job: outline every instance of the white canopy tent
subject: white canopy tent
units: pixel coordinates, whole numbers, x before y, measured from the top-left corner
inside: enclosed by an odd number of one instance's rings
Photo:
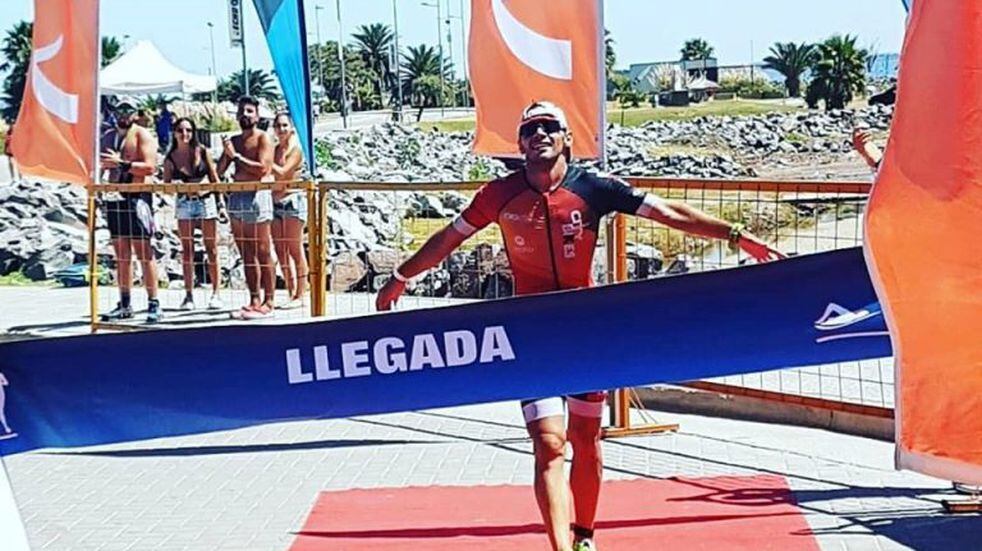
[[[203,93],[211,92],[217,88],[217,80],[215,76],[207,75],[197,75],[186,72],[169,62],[150,41],[139,41],[128,51],[100,72],[100,92],[105,95],[131,95],[175,93],[180,94]]]

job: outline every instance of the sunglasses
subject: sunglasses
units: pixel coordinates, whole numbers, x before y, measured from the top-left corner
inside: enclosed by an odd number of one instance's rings
[[[535,135],[540,127],[549,135],[563,131],[564,129],[560,122],[555,120],[539,120],[537,121],[532,121],[521,126],[519,130],[520,137],[523,139],[527,139]]]

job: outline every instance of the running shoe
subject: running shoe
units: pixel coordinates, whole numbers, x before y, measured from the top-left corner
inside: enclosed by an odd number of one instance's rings
[[[103,322],[108,322],[119,321],[133,318],[133,311],[131,306],[123,306],[121,302],[117,302],[116,307],[109,313],[101,315],[100,319]]]
[[[224,308],[224,304],[218,294],[212,294],[208,302],[207,306],[209,310],[220,310]]]
[[[597,548],[592,539],[584,539],[574,543],[573,551],[596,551]]]
[[[162,316],[160,305],[158,300],[152,299],[148,301],[148,305],[146,323],[156,323],[160,321]]]
[[[193,297],[190,295],[186,295],[181,304],[178,310],[185,311],[193,311],[195,308]]]

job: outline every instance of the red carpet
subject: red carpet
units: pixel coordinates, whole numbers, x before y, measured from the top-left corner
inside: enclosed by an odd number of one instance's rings
[[[505,550],[549,549],[530,486],[480,486],[472,487],[422,487],[322,492],[290,551],[338,550],[351,551],[388,549],[421,551],[482,549]],[[646,479],[606,482],[601,497],[596,540],[601,550],[748,550],[815,551],[819,549],[783,478],[773,476],[653,480]]]

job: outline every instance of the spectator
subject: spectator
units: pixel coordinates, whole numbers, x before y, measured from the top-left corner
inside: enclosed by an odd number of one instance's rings
[[[169,106],[166,102],[161,105],[161,111],[157,118],[155,129],[159,143],[162,148],[167,148],[172,142],[171,138],[174,121],[174,113],[169,110]]]
[[[238,191],[229,193],[228,207],[235,241],[243,261],[246,280],[250,295],[249,303],[232,316],[242,319],[258,319],[272,316],[274,306],[275,285],[274,262],[271,241],[271,222],[273,218],[271,189],[261,189],[257,191]],[[218,174],[223,175],[231,164],[235,164],[233,179],[238,182],[254,182],[267,181],[272,173],[274,146],[269,135],[258,129],[259,115],[259,102],[250,96],[242,96],[238,102],[237,118],[242,132],[238,135],[224,140],[224,150],[218,166]]]
[[[112,311],[102,316],[103,321],[108,322],[128,319],[133,317],[130,294],[133,280],[131,253],[135,253],[142,266],[144,283],[148,296],[147,323],[157,323],[161,318],[160,306],[157,297],[157,276],[151,240],[154,230],[152,194],[143,192],[112,194],[115,198],[105,201],[106,218],[116,256],[120,300]],[[149,183],[156,172],[157,142],[145,128],[136,125],[132,105],[122,102],[116,109],[117,126],[115,130],[104,135],[100,143],[102,169],[110,171],[106,182],[115,183]]]
[[[277,256],[290,298],[283,308],[288,309],[301,307],[304,294],[308,268],[302,243],[304,227],[307,216],[307,199],[305,190],[274,191],[273,196],[274,219],[272,223],[272,234]],[[274,150],[273,173],[276,181],[290,182],[295,180],[302,166],[303,158],[299,142],[288,114],[281,111],[274,119],[274,130],[278,139]]]
[[[193,290],[195,285],[194,266],[194,231],[196,227],[201,227],[208,265],[208,274],[212,289],[207,309],[216,310],[223,308],[223,304],[218,294],[220,283],[217,248],[217,223],[220,218],[225,218],[225,208],[219,194],[215,192],[195,193],[178,193],[176,205],[176,215],[182,249],[182,267],[185,289],[185,297],[180,306],[180,310],[194,310]],[[177,122],[171,145],[164,161],[163,178],[165,182],[201,183],[205,181],[215,183],[219,181],[215,164],[208,150],[198,142],[195,122],[189,118],[179,118]]]

